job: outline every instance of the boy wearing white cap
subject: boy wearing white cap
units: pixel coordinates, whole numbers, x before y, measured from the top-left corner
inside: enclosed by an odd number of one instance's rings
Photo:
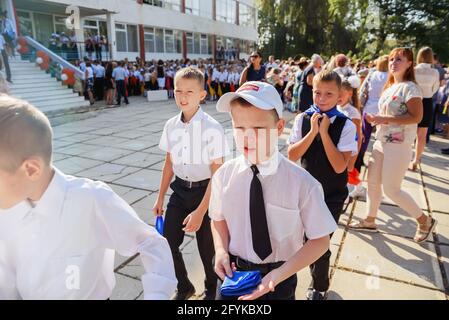
[[[283,104],[276,90],[272,85],[261,82],[247,82],[234,93],[228,93],[222,96],[217,105],[218,111],[227,112],[231,114],[237,148],[243,155],[225,163],[213,176],[211,198],[209,209],[215,248],[215,270],[220,279],[219,286],[226,275],[231,278],[234,271],[260,271],[263,277],[261,284],[252,293],[237,297],[242,300],[267,299],[294,300],[297,281],[296,272],[311,264],[329,248],[329,234],[335,231],[336,225],[325,203],[321,186],[310,174],[281,155],[277,148],[277,139],[283,131],[285,123],[282,117]],[[304,234],[312,240],[303,245]],[[217,299],[229,299],[222,297],[218,291]]]

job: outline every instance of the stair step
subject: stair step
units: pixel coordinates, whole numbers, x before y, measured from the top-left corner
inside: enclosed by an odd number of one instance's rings
[[[61,90],[56,90],[40,91],[30,92],[14,93],[15,96],[22,99],[32,99],[38,97],[61,97],[65,96],[70,97],[74,94],[73,90],[66,88],[62,87]]]
[[[76,97],[80,96],[76,93],[68,91],[61,91],[61,93],[57,94],[53,93],[52,95],[47,94],[45,95],[38,94],[34,95],[22,96],[24,95],[18,96],[19,98],[27,101],[34,104],[42,101],[46,101],[59,100],[59,101]]]
[[[44,80],[40,79],[26,79],[15,82],[14,78],[12,79],[13,83],[11,87],[13,89],[18,88],[16,89],[25,88],[30,88],[34,87],[38,88],[42,88],[57,87],[58,82],[61,86],[61,83],[56,80],[56,78],[49,78]]]
[[[18,82],[23,80],[34,79],[50,79],[52,78],[50,74],[42,73],[38,73],[34,74],[14,74],[14,78],[13,81],[17,81]]]
[[[61,111],[68,112],[69,110],[78,108],[82,107],[86,107],[90,105],[89,101],[82,101],[78,102],[66,103],[62,105],[44,106],[35,106],[40,110],[45,113],[49,113],[49,112],[53,113],[57,111]]]
[[[60,86],[52,84],[49,87],[45,88],[43,83],[41,87],[37,87],[27,88],[29,87],[23,88],[16,88],[12,87],[11,94],[16,96],[21,95],[33,94],[40,93],[46,93],[44,94],[50,93],[48,94],[54,93],[58,93],[61,91],[65,91],[70,89],[65,86],[61,85]],[[70,91],[72,91],[71,88]]]
[[[59,99],[43,101],[40,101],[36,103],[36,107],[46,107],[57,106],[61,106],[61,109],[65,108],[65,106],[71,103],[84,103],[85,100],[84,97],[77,96],[72,98],[64,99]]]

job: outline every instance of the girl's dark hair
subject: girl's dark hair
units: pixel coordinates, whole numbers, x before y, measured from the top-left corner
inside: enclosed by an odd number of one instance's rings
[[[348,90],[348,91],[352,90],[352,94],[351,103],[357,110],[361,111],[361,104],[359,99],[358,90],[358,89],[353,88],[349,81],[346,79],[342,81],[342,89]]]

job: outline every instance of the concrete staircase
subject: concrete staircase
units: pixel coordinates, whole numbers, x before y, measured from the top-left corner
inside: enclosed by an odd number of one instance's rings
[[[25,100],[32,104],[48,115],[67,112],[72,112],[78,108],[90,106],[89,102],[69,88],[46,73],[33,63],[22,60],[17,56],[9,60],[12,76],[13,83],[10,85],[11,95]]]

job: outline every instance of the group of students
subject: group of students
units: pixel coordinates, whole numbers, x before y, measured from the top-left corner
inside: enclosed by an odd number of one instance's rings
[[[46,116],[28,103],[4,95],[0,96],[0,298],[18,299],[109,299],[114,286],[114,250],[127,257],[139,252],[145,271],[142,280],[145,299],[169,299],[177,288],[173,300],[189,299],[195,293],[179,248],[186,232],[195,232],[205,275],[204,299],[243,300],[264,299],[294,300],[297,283],[297,272],[309,266],[313,277],[306,299],[323,300],[329,287],[329,244],[348,194],[348,170],[360,147],[360,128],[356,124],[351,100],[354,83],[331,70],[321,70],[312,79],[313,103],[296,117],[289,140],[288,159],[278,151],[278,137],[284,132],[283,103],[277,90],[269,83],[258,81],[246,81],[234,92],[225,93],[215,105],[219,112],[230,113],[235,143],[241,155],[228,160],[230,152],[222,126],[202,109],[200,104],[206,97],[204,73],[197,68],[189,67],[177,71],[174,80],[174,97],[181,112],[166,122],[158,146],[166,154],[158,196],[153,208],[155,216],[165,215],[163,237],[139,219],[131,207],[103,183],[65,175],[52,165],[52,130]],[[436,220],[423,213],[412,197],[399,188],[410,161],[412,145],[422,113],[422,93],[414,81],[413,54],[409,48],[396,48],[388,56],[388,79],[379,102],[379,112],[366,114],[366,120],[378,129],[368,171],[368,218],[350,226],[356,230],[377,231],[375,220],[383,192],[418,221],[418,226],[414,241],[425,242],[435,228]],[[220,289],[223,281],[238,271],[260,271],[262,281],[252,292],[235,296],[223,295]],[[164,198],[169,186],[173,190],[165,210]]]
[[[52,34],[48,41],[49,43],[48,47],[51,51],[60,56],[64,59],[70,61],[74,61],[79,59],[78,47],[77,43],[77,39],[74,31],[72,31],[71,34],[67,34],[64,32],[59,33],[59,32],[52,33]]]

